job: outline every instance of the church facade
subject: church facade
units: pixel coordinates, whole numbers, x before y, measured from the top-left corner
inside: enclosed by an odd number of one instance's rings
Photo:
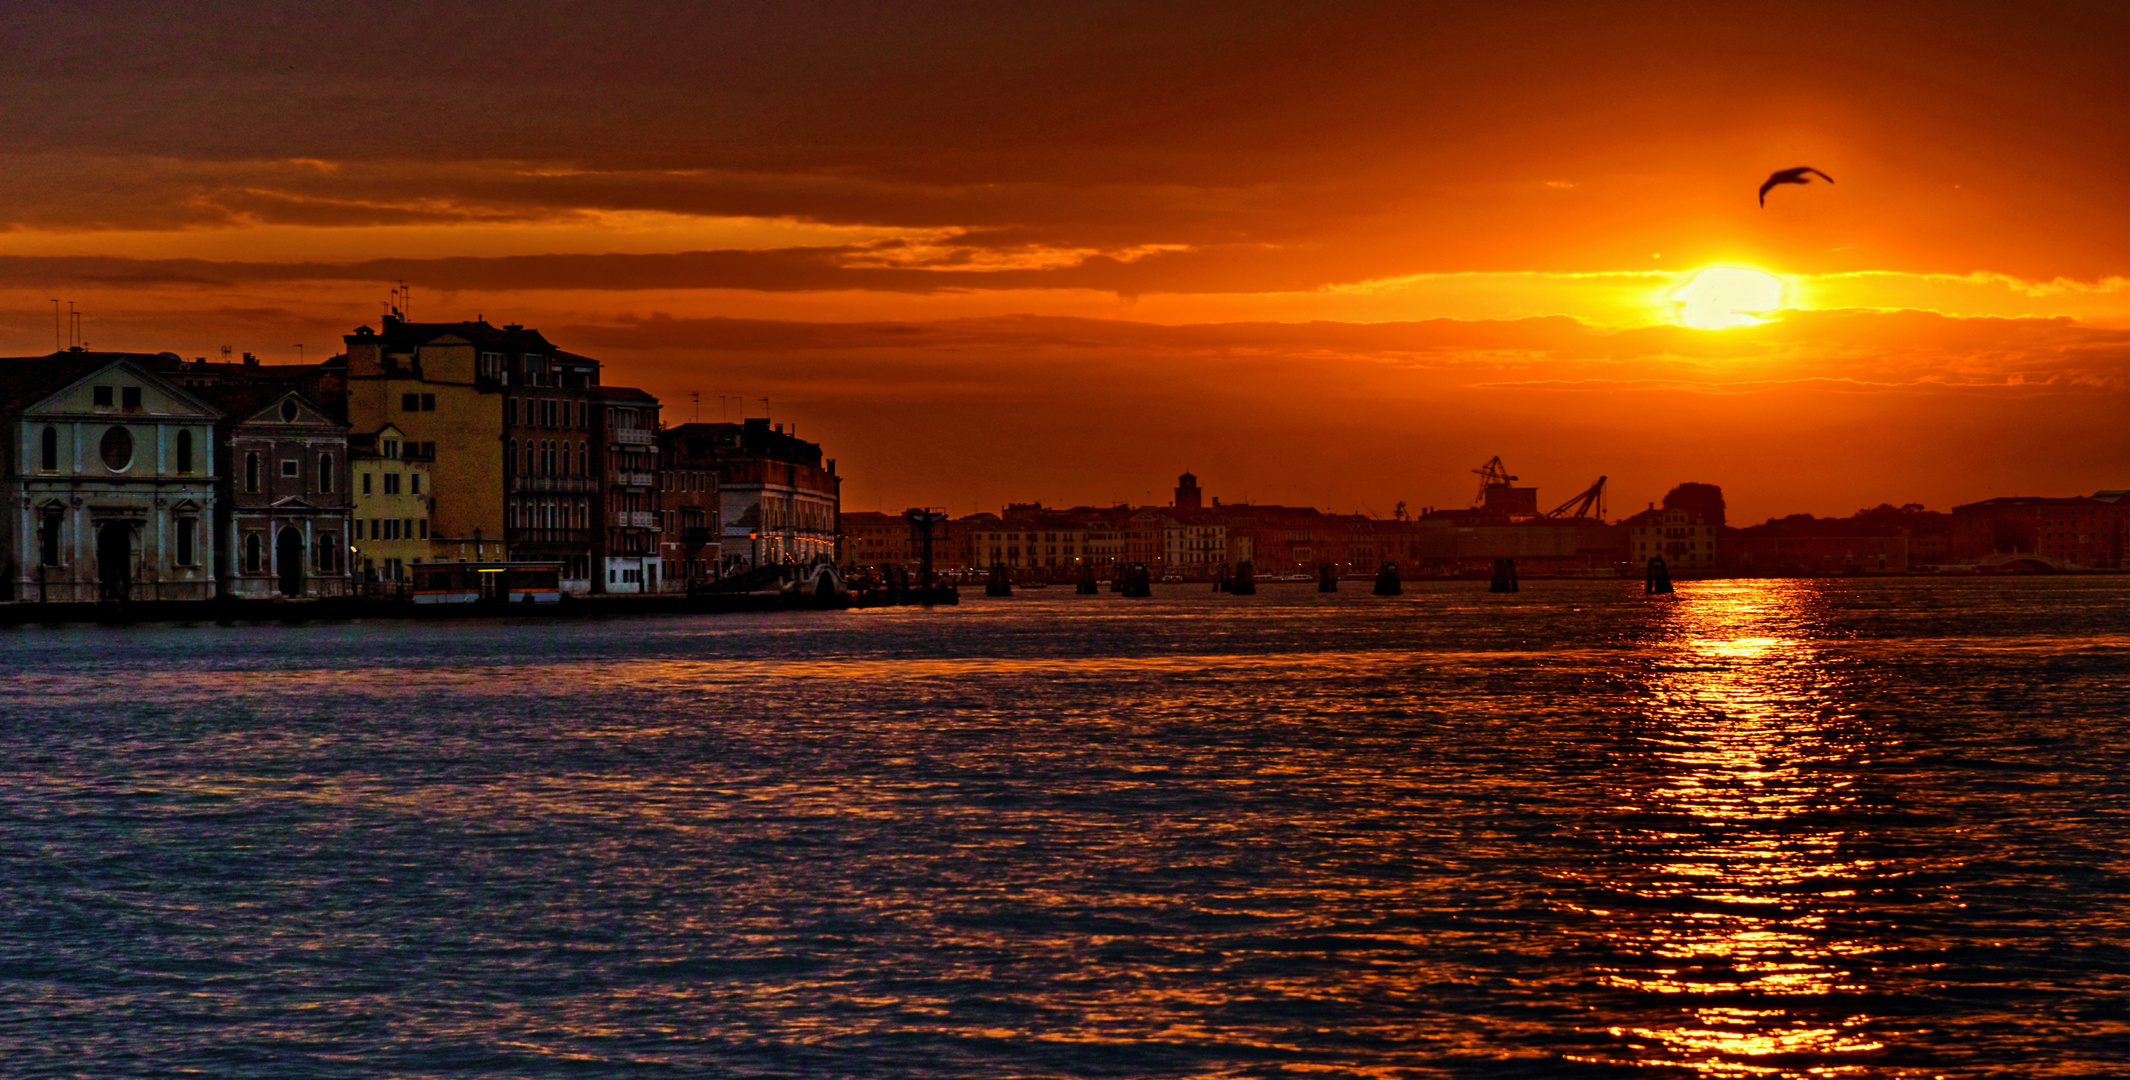
[[[217,593],[211,530],[217,511],[213,448],[218,409],[155,371],[156,357],[70,350],[47,357],[0,359],[0,442],[7,450],[0,472],[9,494],[7,513],[0,517],[0,545],[11,601],[90,602],[101,600],[207,600]]]

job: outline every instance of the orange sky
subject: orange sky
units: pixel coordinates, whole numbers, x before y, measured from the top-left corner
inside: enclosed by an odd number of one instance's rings
[[[18,50],[0,75],[0,352],[48,351],[53,297],[78,302],[94,346],[214,356],[224,343],[276,359],[325,355],[404,278],[418,318],[524,322],[667,399],[669,421],[721,415],[720,397],[760,398],[840,460],[852,508],[1159,499],[1184,467],[1222,496],[1376,511],[1467,502],[1471,467],[1498,452],[1551,504],[1608,473],[1616,511],[1636,508],[1683,479],[1721,483],[1738,518],[2130,485],[2130,61],[2121,4],[1493,5],[1448,14],[1398,5],[511,4],[434,13],[344,4],[325,16],[265,4],[20,6],[0,13],[0,35]],[[1711,332],[1669,325],[1668,292],[1706,265],[1754,266],[1786,277],[1788,310],[1761,326]],[[1753,190],[1770,171],[1804,163],[1837,182],[1777,188],[1759,208]]]

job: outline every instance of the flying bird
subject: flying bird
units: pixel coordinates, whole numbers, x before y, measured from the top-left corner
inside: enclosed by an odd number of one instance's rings
[[[1816,169],[1809,167],[1798,167],[1774,172],[1759,188],[1759,204],[1764,208],[1766,195],[1770,189],[1780,184],[1807,184],[1811,181],[1805,174],[1815,175],[1830,184],[1834,183],[1831,177]]]

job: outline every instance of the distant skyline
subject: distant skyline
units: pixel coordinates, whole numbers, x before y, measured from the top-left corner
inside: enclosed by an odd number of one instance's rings
[[[19,5],[0,14],[13,53],[0,84],[0,354],[49,352],[53,298],[78,303],[94,347],[216,356],[223,344],[279,363],[326,357],[404,279],[416,320],[522,322],[663,398],[668,422],[719,418],[719,396],[759,400],[840,461],[848,506],[1165,503],[1177,472],[1195,470],[1210,494],[1349,511],[1467,504],[1471,468],[1498,453],[1551,507],[1606,473],[1613,510],[1630,513],[1685,480],[1721,484],[1737,521],[1913,501],[1938,510],[1996,495],[2085,493],[2130,482],[2130,62],[2122,4],[1799,4],[1769,12],[1685,4],[1498,4],[1457,12],[1393,5],[959,4],[468,4],[415,18],[389,5],[137,4]],[[1783,308],[1761,326],[1701,331],[1673,325],[1667,299],[1696,269],[1750,266],[1784,278]],[[1769,172],[1808,164],[1838,181],[1777,188],[1756,204]]]

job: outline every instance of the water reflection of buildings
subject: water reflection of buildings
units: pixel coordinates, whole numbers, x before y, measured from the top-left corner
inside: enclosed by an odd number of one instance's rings
[[[1603,929],[1614,962],[1602,974],[1614,986],[1648,995],[1642,1021],[1614,1027],[1612,1060],[1677,1067],[1712,1076],[1812,1074],[1848,1070],[1878,1048],[1867,1017],[1846,1005],[1859,977],[1859,959],[1877,948],[1834,927],[1856,894],[1851,880],[1869,867],[1846,858],[1857,778],[1852,766],[1868,741],[1838,693],[1833,661],[1815,644],[1817,589],[1802,582],[1745,582],[1705,592],[1666,613],[1659,659],[1647,675],[1648,710],[1639,736],[1647,785],[1619,792],[1634,821],[1613,839],[1625,855],[1594,888],[1615,893]]]

